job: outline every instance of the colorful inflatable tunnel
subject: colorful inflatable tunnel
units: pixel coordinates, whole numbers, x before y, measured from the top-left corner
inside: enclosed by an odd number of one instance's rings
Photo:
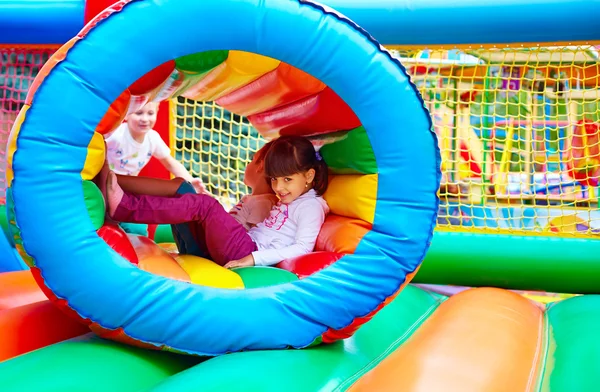
[[[138,1],[121,1],[99,15],[50,59],[36,80],[12,132],[9,147],[7,199],[11,236],[42,289],[58,306],[102,336],[138,346],[199,355],[214,355],[245,350],[299,348],[349,337],[406,286],[420,266],[430,242],[437,211],[440,157],[428,112],[401,64],[355,23],[325,7],[308,1],[194,0]],[[325,196],[332,210],[318,239],[316,253],[280,265],[296,274],[276,277],[276,285],[250,280],[260,272],[239,270],[227,283],[206,281],[207,274],[219,274],[212,265],[182,256],[167,272],[159,261],[172,257],[104,223],[104,203],[99,189],[90,181],[100,170],[104,153],[102,135],[115,127],[126,113],[146,101],[166,99],[178,95],[199,100],[214,100],[234,112],[246,116],[266,138],[296,133],[318,139],[322,155],[334,173]],[[178,27],[157,32],[157,15],[161,25]]]

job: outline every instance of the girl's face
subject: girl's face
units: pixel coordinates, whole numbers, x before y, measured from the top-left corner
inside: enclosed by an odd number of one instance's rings
[[[130,131],[134,133],[146,133],[153,128],[156,123],[157,115],[158,103],[149,103],[139,110],[131,114],[127,118],[127,123]]]
[[[282,203],[288,204],[295,200],[312,188],[312,182],[314,179],[315,173],[315,169],[309,169],[308,171],[294,174],[283,177],[275,177],[271,178],[271,186],[273,190]]]

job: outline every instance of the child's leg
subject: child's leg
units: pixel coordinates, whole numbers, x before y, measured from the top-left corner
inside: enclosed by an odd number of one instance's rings
[[[257,249],[255,244],[247,233],[244,227],[228,214],[216,200],[207,195],[191,194],[179,195],[175,197],[166,197],[125,194],[118,186],[113,175],[109,177],[108,188],[108,199],[110,214],[115,220],[143,223],[173,223],[194,222],[196,226],[193,232],[197,244],[205,244],[212,259],[218,264],[223,265],[229,261],[245,257]],[[199,238],[203,232],[204,238]]]
[[[220,210],[224,211],[215,199],[206,195],[192,194],[178,195],[171,197],[144,195],[137,195],[124,192],[117,182],[115,174],[111,172],[108,177],[107,188],[107,200],[109,216],[118,221],[136,223],[159,224],[163,223],[174,224],[204,219],[207,214]]]
[[[195,222],[185,222],[187,223],[173,224],[171,226],[174,239],[180,254],[189,254],[206,258],[211,258],[206,248],[204,232],[201,226],[195,224]],[[182,182],[175,194],[196,194],[195,190],[191,184],[187,182]]]
[[[118,184],[124,191],[129,193],[150,195],[159,196],[174,196],[181,184],[186,182],[181,178],[168,179],[163,179],[144,177],[117,175]]]
[[[249,255],[253,252],[257,250],[257,246],[248,234],[243,226],[237,221],[219,205],[220,208],[218,213],[208,214],[204,220],[199,220],[194,222],[190,222],[191,232],[196,236],[198,245],[206,245],[206,249],[215,263],[223,265],[232,260],[236,260]]]
[[[159,224],[174,224],[192,221],[202,220],[209,214],[215,213],[219,210],[226,214],[222,206],[214,199],[208,195],[194,194],[177,195],[173,197],[154,196],[146,195],[139,195],[124,193],[120,202],[110,215],[114,219],[118,221],[136,223]]]

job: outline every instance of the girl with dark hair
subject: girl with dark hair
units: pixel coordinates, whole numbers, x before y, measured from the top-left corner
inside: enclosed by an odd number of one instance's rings
[[[186,194],[167,197],[129,194],[120,188],[115,176],[111,171],[108,179],[107,194],[109,214],[114,220],[141,223],[168,223],[173,224],[188,223],[197,246],[205,254],[209,254],[215,262],[228,268],[257,265],[272,265],[284,260],[312,252],[319,232],[329,209],[322,195],[327,187],[327,166],[308,139],[298,136],[283,136],[271,142],[263,161],[266,179],[279,199],[267,219],[248,230],[223,209],[215,199],[205,194]]]

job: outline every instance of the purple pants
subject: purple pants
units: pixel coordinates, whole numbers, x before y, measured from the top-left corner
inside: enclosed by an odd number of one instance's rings
[[[158,224],[176,224],[187,223],[190,231],[200,249],[211,256],[212,260],[218,264],[223,265],[232,260],[236,260],[247,256],[258,249],[246,231],[244,227],[225,211],[223,207],[212,197],[200,194],[186,194],[169,197],[142,195],[137,195],[125,192],[124,196],[116,210],[113,218],[118,221],[135,223]]]

